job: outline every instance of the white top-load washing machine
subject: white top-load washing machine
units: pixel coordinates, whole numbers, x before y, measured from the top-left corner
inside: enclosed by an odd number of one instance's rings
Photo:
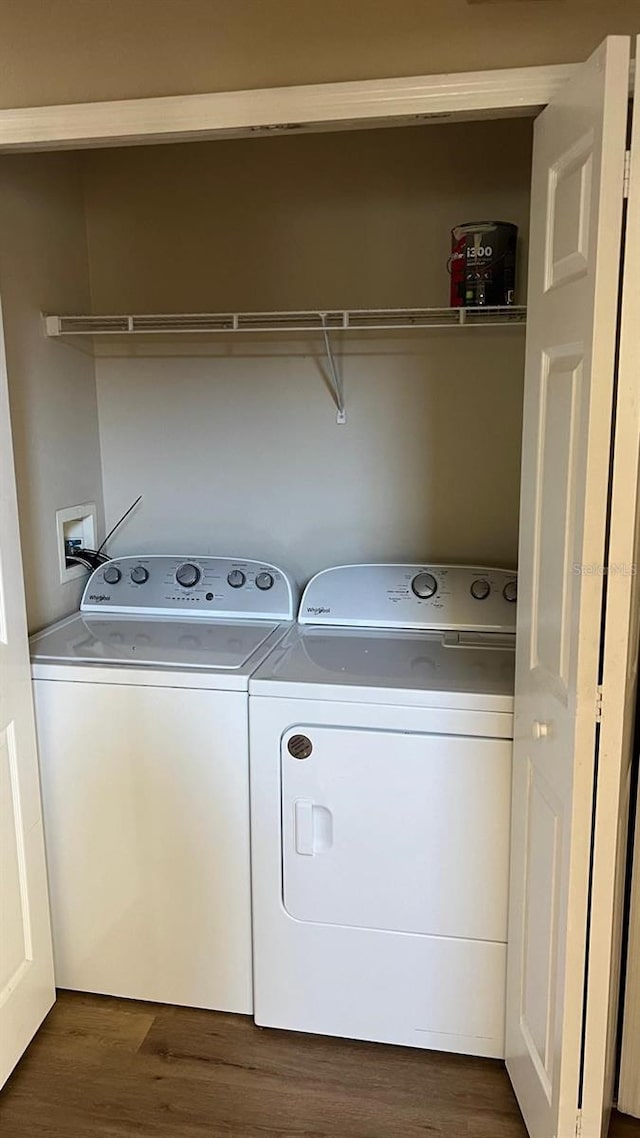
[[[249,680],[255,1019],[261,1025],[496,1057],[503,1056],[509,855],[516,579],[512,571],[455,566],[365,565],[333,568],[316,575],[304,591],[298,622]]]
[[[58,987],[246,1013],[252,1010],[248,738],[248,677],[283,635],[296,611],[293,586],[282,569],[260,562],[214,557],[143,556],[116,558],[95,571],[86,586],[80,612],[34,637],[31,647],[53,929],[56,983]]]

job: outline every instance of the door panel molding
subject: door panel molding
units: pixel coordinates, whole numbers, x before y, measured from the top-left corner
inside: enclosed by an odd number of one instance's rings
[[[4,855],[0,861],[2,886],[2,935],[8,940],[5,952],[0,956],[5,970],[0,977],[0,1010],[20,981],[33,960],[33,945],[29,906],[29,889],[24,832],[24,822],[21,802],[15,728],[15,722],[10,722],[0,733],[0,758],[3,768],[0,772],[0,785],[2,789],[3,816],[0,837],[1,848]],[[16,954],[12,961],[12,947]]]
[[[580,343],[543,348],[541,354],[536,487],[532,603],[532,630],[530,668],[534,682],[551,687],[557,699],[567,706],[569,701],[572,600],[574,524],[576,479],[579,458],[578,445],[582,400],[583,347]],[[559,578],[548,580],[545,566],[552,564],[555,550],[544,545],[543,514],[545,498],[562,517],[558,517],[558,528],[563,527],[564,556],[558,566]],[[560,386],[566,378],[570,389],[564,399]],[[554,611],[549,610],[550,597],[557,597],[559,604]],[[548,642],[541,646],[541,630]],[[568,413],[561,420],[563,410]],[[551,485],[545,485],[548,477]]]
[[[586,274],[589,266],[589,223],[592,183],[594,132],[590,130],[556,161],[549,170],[547,207],[548,215],[545,248],[545,292]],[[573,248],[561,251],[557,248],[559,242],[571,235],[567,223],[570,219],[574,230]],[[564,196],[571,190],[576,196],[574,202]],[[560,193],[566,200],[558,201]]]
[[[525,880],[523,911],[521,1011],[521,1022],[524,1038],[528,1041],[529,1053],[538,1071],[541,1083],[551,1104],[553,1071],[549,1071],[549,1061],[552,1054],[552,1037],[555,1018],[555,982],[553,966],[556,950],[558,920],[560,853],[562,841],[563,813],[562,802],[551,785],[529,760],[528,765]],[[527,993],[530,959],[533,974],[539,973],[540,954],[538,945],[529,945],[528,927],[535,904],[529,905],[529,897],[533,891],[531,868],[536,859],[534,845],[534,794],[547,808],[551,831],[551,840],[545,843],[550,854],[548,866],[537,865],[537,893],[548,912],[546,919],[546,965],[543,990],[547,999],[540,1000],[540,989],[532,1014],[537,1015],[543,1010],[542,1032],[545,1041],[541,1047],[537,1031],[531,1029],[527,1009]],[[540,880],[540,868],[547,870],[544,880]]]

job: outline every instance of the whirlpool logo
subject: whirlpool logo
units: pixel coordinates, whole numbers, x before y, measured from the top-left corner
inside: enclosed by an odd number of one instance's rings
[[[322,615],[329,614],[331,610],[329,606],[308,606],[305,612],[309,615]]]
[[[88,599],[91,601],[97,602],[110,601],[112,596],[103,593],[99,594],[93,593],[95,594],[90,594]]]

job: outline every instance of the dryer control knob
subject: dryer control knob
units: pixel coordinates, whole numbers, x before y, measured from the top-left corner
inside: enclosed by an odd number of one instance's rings
[[[130,577],[132,582],[138,584],[143,584],[149,579],[149,571],[143,565],[138,565],[131,570]]]
[[[103,576],[104,580],[107,584],[115,584],[119,582],[122,576],[121,571],[116,565],[108,565],[104,570]]]
[[[199,583],[201,576],[200,569],[195,565],[191,563],[184,563],[177,568],[176,573],[176,581],[182,586],[186,588],[191,588]]]
[[[245,584],[246,578],[245,574],[240,570],[236,569],[231,571],[228,575],[227,580],[228,584],[233,588],[240,588]]]
[[[411,587],[413,592],[418,598],[427,599],[433,596],[437,590],[437,582],[433,575],[426,572],[416,574],[411,583]]]
[[[257,587],[261,590],[265,591],[271,589],[274,583],[274,579],[270,572],[263,571],[256,576],[255,582]]]
[[[517,580],[511,580],[506,583],[503,590],[503,596],[506,601],[513,603],[517,600]]]
[[[470,586],[470,591],[471,595],[474,599],[483,600],[487,598],[491,591],[490,583],[484,579],[475,579]]]

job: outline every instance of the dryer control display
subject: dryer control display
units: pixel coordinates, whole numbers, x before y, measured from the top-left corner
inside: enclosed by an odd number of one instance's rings
[[[304,592],[299,613],[299,623],[359,627],[423,629],[441,631],[515,633],[517,574],[509,570],[474,566],[369,564],[336,567],[322,571],[311,580]]]

